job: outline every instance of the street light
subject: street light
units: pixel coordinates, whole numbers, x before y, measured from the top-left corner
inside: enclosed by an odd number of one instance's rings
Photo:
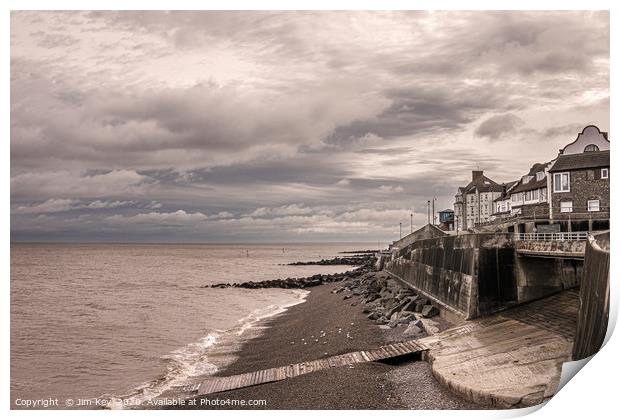
[[[427,223],[430,224],[430,200],[428,200],[427,203]]]
[[[402,222],[399,222],[399,239],[402,239]]]

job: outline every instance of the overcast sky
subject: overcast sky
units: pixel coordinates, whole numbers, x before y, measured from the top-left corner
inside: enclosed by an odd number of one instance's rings
[[[399,221],[408,232],[411,211],[416,227],[426,223],[426,200],[437,197],[436,210],[451,208],[457,187],[467,183],[476,167],[498,182],[514,181],[535,163],[550,160],[589,123],[609,131],[609,16],[607,12],[169,12],[16,12],[11,14],[11,240],[249,242],[272,241],[383,241],[397,239]]]

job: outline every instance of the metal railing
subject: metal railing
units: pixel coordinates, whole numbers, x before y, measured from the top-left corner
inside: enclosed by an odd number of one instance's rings
[[[527,241],[583,241],[587,240],[588,236],[588,232],[552,232],[548,233],[515,233],[516,240]]]

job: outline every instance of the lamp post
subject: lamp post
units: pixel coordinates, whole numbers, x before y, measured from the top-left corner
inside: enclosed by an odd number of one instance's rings
[[[428,200],[427,203],[427,223],[430,224],[430,200]]]
[[[412,234],[413,232],[413,213],[410,214],[411,221],[410,228]]]
[[[402,239],[402,222],[399,222],[399,239]]]

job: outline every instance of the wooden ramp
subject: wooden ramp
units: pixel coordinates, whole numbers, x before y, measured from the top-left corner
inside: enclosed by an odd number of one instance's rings
[[[190,385],[182,389],[190,395],[204,395],[278,381],[325,369],[334,368],[362,363],[392,359],[408,355],[412,356],[423,352],[427,348],[413,340],[382,346],[374,350],[353,352],[305,362],[226,377],[212,377],[198,384]]]

